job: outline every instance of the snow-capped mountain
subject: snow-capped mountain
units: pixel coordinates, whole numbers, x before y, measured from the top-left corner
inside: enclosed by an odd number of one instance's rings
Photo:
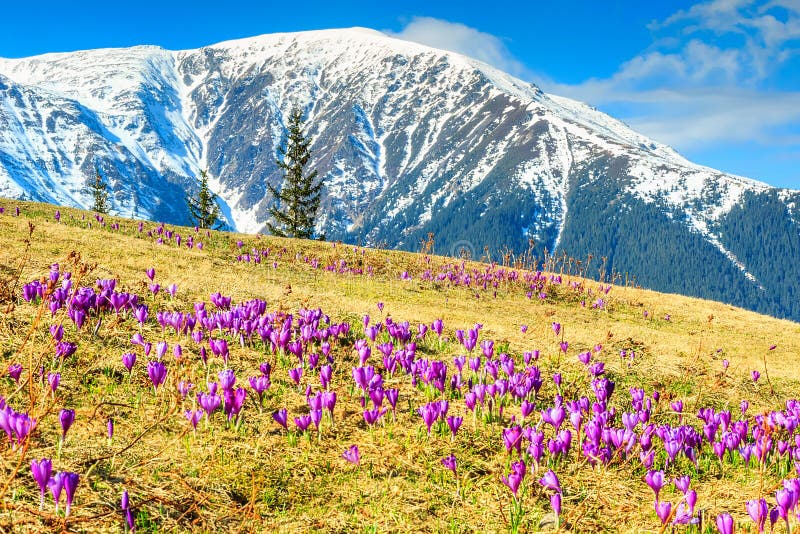
[[[563,251],[578,258],[606,256],[607,271],[632,272],[642,285],[720,299],[800,319],[800,307],[791,297],[800,292],[800,278],[791,267],[776,274],[775,266],[800,256],[797,208],[800,192],[770,188],[766,184],[692,164],[669,147],[638,134],[624,124],[584,104],[553,95],[473,59],[359,28],[259,36],[176,53],[153,46],[53,54],[21,59],[0,59],[0,195],[86,207],[93,204],[86,186],[97,168],[110,184],[113,213],[176,223],[189,223],[184,195],[196,189],[198,170],[207,168],[229,226],[244,232],[263,231],[271,201],[266,184],[281,185],[275,158],[284,134],[284,120],[295,105],[305,110],[314,166],[326,182],[317,228],[331,240],[413,249],[432,231],[438,252],[448,253],[454,243],[468,241],[476,252],[508,250]],[[753,226],[755,212],[759,213],[760,234]]]

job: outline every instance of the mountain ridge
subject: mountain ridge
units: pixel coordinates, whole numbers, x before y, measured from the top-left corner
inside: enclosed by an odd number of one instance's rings
[[[198,170],[206,167],[230,227],[250,234],[263,230],[271,203],[265,184],[281,185],[274,159],[284,133],[284,117],[295,104],[304,108],[314,156],[312,163],[327,183],[317,225],[330,238],[355,243],[412,249],[431,232],[445,252],[466,241],[477,254],[484,247],[495,255],[505,246],[519,255],[532,246],[537,255],[558,249],[579,258],[591,253],[606,256],[616,272],[634,270],[646,286],[661,278],[664,266],[648,266],[619,247],[628,236],[602,236],[603,224],[627,214],[648,229],[642,239],[655,240],[674,230],[674,250],[702,247],[716,269],[696,275],[729,277],[736,294],[702,294],[703,288],[673,277],[653,287],[747,304],[764,292],[785,292],[773,274],[753,274],[756,252],[740,245],[748,226],[729,219],[749,215],[735,208],[775,196],[777,240],[787,233],[792,251],[798,236],[796,208],[800,193],[694,164],[666,145],[658,143],[585,104],[554,95],[474,59],[358,28],[264,35],[175,52],[151,45],[0,60],[0,195],[88,207],[92,202],[85,185],[97,166],[110,183],[112,209],[122,215],[187,224],[184,194],[196,190]],[[770,306],[774,313],[800,318],[800,306]],[[586,227],[599,212],[607,218]],[[607,210],[603,201],[621,209]]]

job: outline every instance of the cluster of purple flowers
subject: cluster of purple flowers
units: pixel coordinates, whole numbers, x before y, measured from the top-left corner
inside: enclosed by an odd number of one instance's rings
[[[401,388],[388,385],[410,383],[427,401],[415,407],[430,440],[441,434],[455,440],[467,413],[501,424],[498,439],[510,457],[508,466],[498,477],[519,505],[528,480],[539,478],[538,495],[546,496],[557,517],[561,516],[564,491],[555,470],[572,456],[594,467],[632,464],[646,472],[644,480],[654,493],[654,512],[662,526],[697,524],[697,494],[691,487],[691,477],[679,471],[690,462],[700,473],[703,459],[713,459],[720,464],[770,469],[791,464],[800,472],[800,401],[787,401],[784,409],[747,417],[748,404],[742,403],[739,414],[703,407],[693,416],[679,399],[663,402],[658,393],[631,386],[623,401],[611,372],[606,372],[601,345],[577,353],[578,373],[570,374],[546,367],[573,350],[559,321],[546,327],[553,357],[543,364],[540,350],[525,351],[519,361],[502,342],[482,337],[483,324],[453,331],[455,356],[439,359],[436,350],[442,347],[445,325],[441,319],[415,325],[382,314],[380,321],[363,318],[363,336],[357,336],[348,322],[336,323],[320,309],[301,309],[292,314],[271,310],[260,298],[237,304],[231,297],[213,292],[207,302],[196,302],[190,312],[158,308],[160,286],[154,269],[147,269],[151,295],[144,297],[117,289],[117,280],[97,280],[93,286],[74,287],[71,276],[54,265],[46,282],[34,281],[21,288],[25,301],[46,303],[53,315],[62,309],[78,331],[106,314],[130,321],[138,330],[120,361],[131,377],[138,361],[146,361],[147,377],[156,397],[177,388],[184,416],[194,431],[205,414],[207,424],[221,408],[227,423],[240,422],[249,396],[260,412],[271,397],[273,363],[262,363],[257,374],[239,382],[236,353],[242,349],[261,351],[282,366],[274,381],[291,381],[293,391],[305,392],[305,405],[292,414],[284,407],[271,406],[273,420],[288,431],[290,417],[300,434],[312,428],[321,432],[326,414],[332,426],[335,408],[345,389],[332,390],[334,376],[347,381],[360,400],[364,428],[383,424],[389,409],[394,417]],[[403,279],[485,289],[521,283],[529,293],[545,297],[549,287],[563,284],[561,277],[490,267],[468,270],[463,262],[435,274],[430,270]],[[746,510],[761,532],[769,522],[798,520],[799,479],[785,477],[772,505],[762,496],[746,503]],[[62,489],[66,492],[68,516],[79,477],[70,471],[53,475],[50,459],[31,463],[44,502],[45,489],[51,489],[57,507]],[[27,414],[15,412],[0,397],[0,426],[18,447],[37,425]],[[51,326],[56,361],[62,362],[76,352],[78,345],[65,339],[62,325]],[[207,374],[205,392],[198,389],[179,372],[198,358]],[[59,414],[63,442],[75,418],[75,411],[65,409]],[[62,375],[42,372],[40,382],[55,393]],[[341,455],[346,461],[360,466],[361,452],[354,444]],[[725,534],[734,528],[731,516],[724,513],[717,516],[717,528]],[[605,309],[610,286],[600,286],[594,308]],[[441,459],[443,467],[456,474],[458,461],[453,453]],[[359,362],[344,373],[338,354],[353,356]],[[18,362],[9,366],[8,375],[17,383],[25,369]],[[670,482],[681,495],[677,500],[665,498],[661,490]],[[181,237],[162,226],[155,233],[180,244]],[[274,252],[256,249],[247,261],[258,263]],[[567,290],[593,295],[584,285],[570,285]],[[208,381],[214,361],[220,368],[214,381]],[[633,360],[633,351],[623,350],[619,356]],[[178,287],[171,283],[166,292],[175,297]],[[349,268],[339,260],[334,270],[341,272]],[[130,519],[127,492],[122,507]],[[144,339],[158,329],[160,337]]]

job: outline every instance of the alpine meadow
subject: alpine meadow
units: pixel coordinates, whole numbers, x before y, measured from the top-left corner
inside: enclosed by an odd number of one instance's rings
[[[450,532],[640,532],[713,534],[793,532],[800,524],[800,217],[800,193],[696,164],[589,105],[556,95],[475,59],[361,28],[264,35],[176,52],[151,45],[0,59],[0,431],[0,532]]]

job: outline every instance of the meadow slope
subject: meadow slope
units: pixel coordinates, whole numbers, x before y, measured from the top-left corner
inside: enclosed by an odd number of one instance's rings
[[[129,491],[131,518],[139,531],[499,532],[556,529],[550,498],[557,493],[563,504],[558,529],[576,531],[657,531],[678,520],[687,492],[665,485],[658,502],[671,502],[671,514],[658,519],[647,471],[664,470],[668,479],[689,474],[698,501],[679,531],[713,531],[716,515],[729,512],[737,524],[754,526],[744,502],[762,497],[775,507],[775,492],[795,473],[794,406],[800,380],[800,325],[717,303],[621,286],[608,286],[561,272],[544,272],[338,244],[202,231],[95,215],[54,206],[0,199],[0,393],[7,404],[0,422],[10,439],[0,446],[0,527],[4,530],[123,531],[127,519],[119,503],[123,490]],[[63,497],[57,514],[48,489],[44,506],[29,463],[52,458],[53,470],[80,475],[69,517],[65,518]],[[681,436],[681,453],[669,453],[672,429],[688,427],[707,433],[697,411],[711,407],[717,427],[705,444]],[[730,416],[749,425],[735,445],[716,455],[712,446],[735,432]],[[514,474],[520,460],[527,466],[516,498],[500,478]],[[601,418],[599,448],[587,453],[587,425]],[[754,427],[763,427],[771,439],[768,453],[746,464],[763,437]],[[641,419],[624,437],[621,417],[633,404]],[[557,492],[538,481],[551,468],[561,481]],[[60,423],[62,410],[75,410],[75,422],[65,433]],[[222,400],[220,407],[205,416],[206,395]],[[347,462],[342,453],[356,444],[361,462]],[[453,473],[441,463],[451,453],[458,463]],[[566,428],[572,429],[566,450],[558,450]],[[122,362],[125,354],[137,355],[130,372]],[[286,429],[272,416],[286,408]],[[631,388],[641,388],[647,400],[638,404]],[[163,382],[150,371],[161,364],[166,372]],[[335,408],[320,392],[336,392]],[[185,413],[199,413],[195,430]],[[250,378],[262,377],[260,395]],[[586,396],[585,407],[566,406]],[[396,390],[396,406],[385,394]],[[648,431],[654,446],[642,445]],[[543,452],[534,443],[541,432]],[[6,370],[17,364],[15,379]]]

